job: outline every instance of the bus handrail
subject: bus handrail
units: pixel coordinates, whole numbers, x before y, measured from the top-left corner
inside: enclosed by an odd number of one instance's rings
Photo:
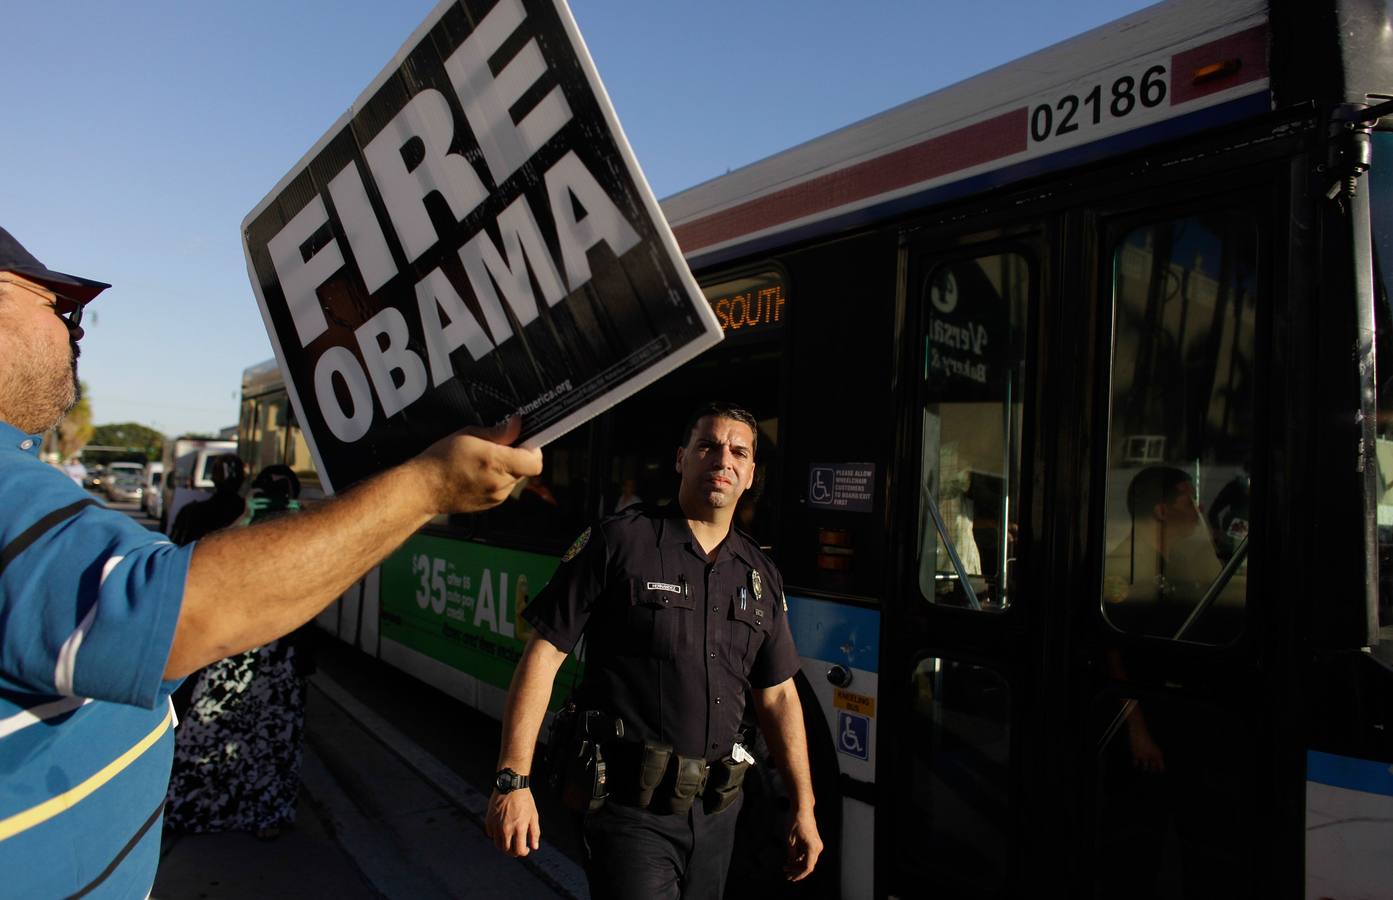
[[[925,495],[930,513],[934,520],[936,528],[943,542],[946,551],[958,577],[959,582],[966,594],[971,608],[978,611],[982,609],[980,602],[969,580],[963,564],[949,535],[937,504],[931,493],[926,490]]]
[[[1187,618],[1176,631],[1171,640],[1180,640],[1199,618],[1216,602],[1218,597],[1246,558],[1249,540],[1245,537]],[[1110,742],[1137,704],[1136,699],[1128,699],[1123,705],[1101,737],[1098,746],[1099,756],[1103,753]]]

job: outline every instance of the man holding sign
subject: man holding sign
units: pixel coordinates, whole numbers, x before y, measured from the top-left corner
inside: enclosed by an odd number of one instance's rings
[[[0,228],[0,635],[0,863],[8,896],[82,896],[100,888],[104,896],[147,896],[153,883],[173,744],[173,715],[168,696],[186,675],[218,659],[269,642],[305,623],[435,514],[481,510],[503,502],[519,479],[541,470],[540,452],[504,446],[517,436],[517,425],[491,433],[461,431],[436,442],[424,453],[299,516],[226,531],[182,548],[94,501],[63,472],[38,460],[43,433],[55,428],[77,397],[76,365],[82,308],[108,285],[50,270]]]

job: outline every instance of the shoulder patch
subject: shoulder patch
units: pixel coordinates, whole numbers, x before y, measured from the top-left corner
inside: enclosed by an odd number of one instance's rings
[[[586,546],[591,535],[591,527],[587,527],[577,538],[564,554],[561,559],[563,563],[572,561]]]

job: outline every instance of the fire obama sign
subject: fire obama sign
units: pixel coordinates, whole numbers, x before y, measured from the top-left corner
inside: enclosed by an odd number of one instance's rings
[[[460,427],[522,417],[524,444],[538,446],[602,411],[720,340],[720,331],[632,155],[567,6],[560,0],[451,0],[441,3],[349,110],[242,223],[249,274],[292,401],[327,487],[340,488],[404,460]]]

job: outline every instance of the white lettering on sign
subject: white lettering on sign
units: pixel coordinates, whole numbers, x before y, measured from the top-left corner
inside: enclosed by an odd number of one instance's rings
[[[566,293],[531,209],[525,199],[519,197],[497,219],[507,261],[485,231],[481,231],[458,252],[472,287],[478,298],[494,341],[501,344],[512,334],[492,284],[496,281],[520,326],[525,326],[537,318],[538,310],[526,263],[530,264],[549,307],[561,301]]]
[[[930,341],[955,349],[966,350],[981,356],[986,347],[989,335],[986,327],[978,323],[968,322],[962,325],[956,325],[935,318],[930,325]]]
[[[590,280],[591,274],[586,254],[588,249],[604,240],[617,256],[621,256],[641,239],[572,150],[561,159],[545,174],[551,208],[557,227],[568,284],[573,291]],[[583,218],[576,219],[572,197],[587,212]]]
[[[854,512],[873,512],[874,506],[875,465],[870,463],[843,463],[839,464],[814,464],[810,469],[808,501],[814,506]]]
[[[367,433],[373,418],[372,394],[361,366],[350,350],[342,346],[334,346],[325,351],[317,362],[315,370],[315,392],[320,401],[321,413],[334,436],[345,443],[352,443]],[[351,408],[345,412],[340,403],[333,384],[336,374],[348,390]]]
[[[438,386],[456,375],[449,363],[449,355],[461,346],[466,347],[472,359],[477,360],[491,352],[493,346],[442,270],[437,267],[415,286],[430,364],[432,382]],[[449,323],[442,325],[441,312]]]
[[[397,271],[384,235],[373,211],[361,176],[355,163],[351,162],[329,182],[329,193],[369,293],[374,293],[396,275]]]
[[[456,621],[469,622],[476,628],[486,628],[496,634],[506,637],[516,637],[514,618],[509,608],[508,572],[499,571],[496,594],[490,568],[482,569],[478,598],[471,597],[466,593],[471,585],[471,577],[456,572],[452,563],[446,559],[420,554],[411,556],[412,573],[420,579],[420,588],[414,593],[418,607]],[[465,611],[472,607],[474,611],[472,618]],[[525,576],[520,576],[520,581],[525,581]]]
[[[514,127],[509,109],[547,72],[547,64],[534,40],[529,40],[495,78],[487,61],[523,22],[525,13],[519,0],[500,0],[469,37],[445,62],[445,67],[495,182],[500,184],[519,168],[571,118],[571,111],[559,87],[555,87]]]
[[[269,253],[301,348],[307,348],[330,330],[317,290],[350,263],[372,295],[400,275],[390,243],[395,238],[409,263],[418,261],[441,241],[426,205],[428,197],[441,197],[456,221],[463,221],[490,198],[486,182],[469,158],[472,137],[494,184],[500,185],[525,166],[573,116],[560,86],[554,87],[515,124],[510,110],[548,74],[548,64],[536,39],[527,40],[495,75],[489,62],[527,20],[520,0],[500,0],[443,64],[469,127],[457,126],[449,97],[434,88],[421,88],[363,148],[363,166],[350,161],[327,183],[333,213],[317,195],[268,242]],[[542,173],[550,216],[539,220],[525,194],[517,195],[495,219],[497,242],[483,226],[457,252],[477,306],[477,316],[445,271],[436,266],[414,285],[415,306],[382,308],[353,331],[353,344],[325,348],[314,365],[315,398],[333,436],[348,444],[368,434],[378,408],[390,418],[455,376],[450,356],[462,347],[477,362],[539,317],[538,291],[548,308],[591,281],[588,253],[602,242],[619,258],[642,240],[633,225],[576,153],[569,151]],[[410,316],[417,315],[425,347],[424,356],[407,345],[414,328]],[[380,219],[371,198],[374,188],[387,217]],[[339,235],[352,252],[347,259]],[[555,229],[545,234],[541,220]]]
[[[448,152],[454,137],[453,119],[447,99],[436,90],[426,89],[419,92],[363,150],[408,260],[415,261],[439,240],[422,200],[433,192],[444,197],[457,221],[461,220],[487,198],[488,193],[473,167],[462,154]],[[424,159],[413,168],[408,167],[405,149],[414,140],[419,140],[425,151]]]
[[[386,415],[394,415],[420,397],[425,391],[427,382],[425,368],[419,356],[406,346],[409,337],[406,319],[398,309],[389,307],[382,310],[357,329],[355,333],[367,370]]]
[[[307,257],[302,249],[316,232],[328,223],[329,217],[322,198],[316,196],[275,236],[268,243],[268,249],[301,345],[306,346],[327,329],[327,323],[315,290],[344,265],[344,258],[336,242],[331,241]]]
[[[507,590],[508,575],[505,571],[499,573],[496,605],[490,570],[486,568],[482,571],[480,591],[475,602],[475,611],[473,621],[475,627],[485,626],[495,633],[511,637],[515,634],[512,618],[507,609],[509,596]]]

